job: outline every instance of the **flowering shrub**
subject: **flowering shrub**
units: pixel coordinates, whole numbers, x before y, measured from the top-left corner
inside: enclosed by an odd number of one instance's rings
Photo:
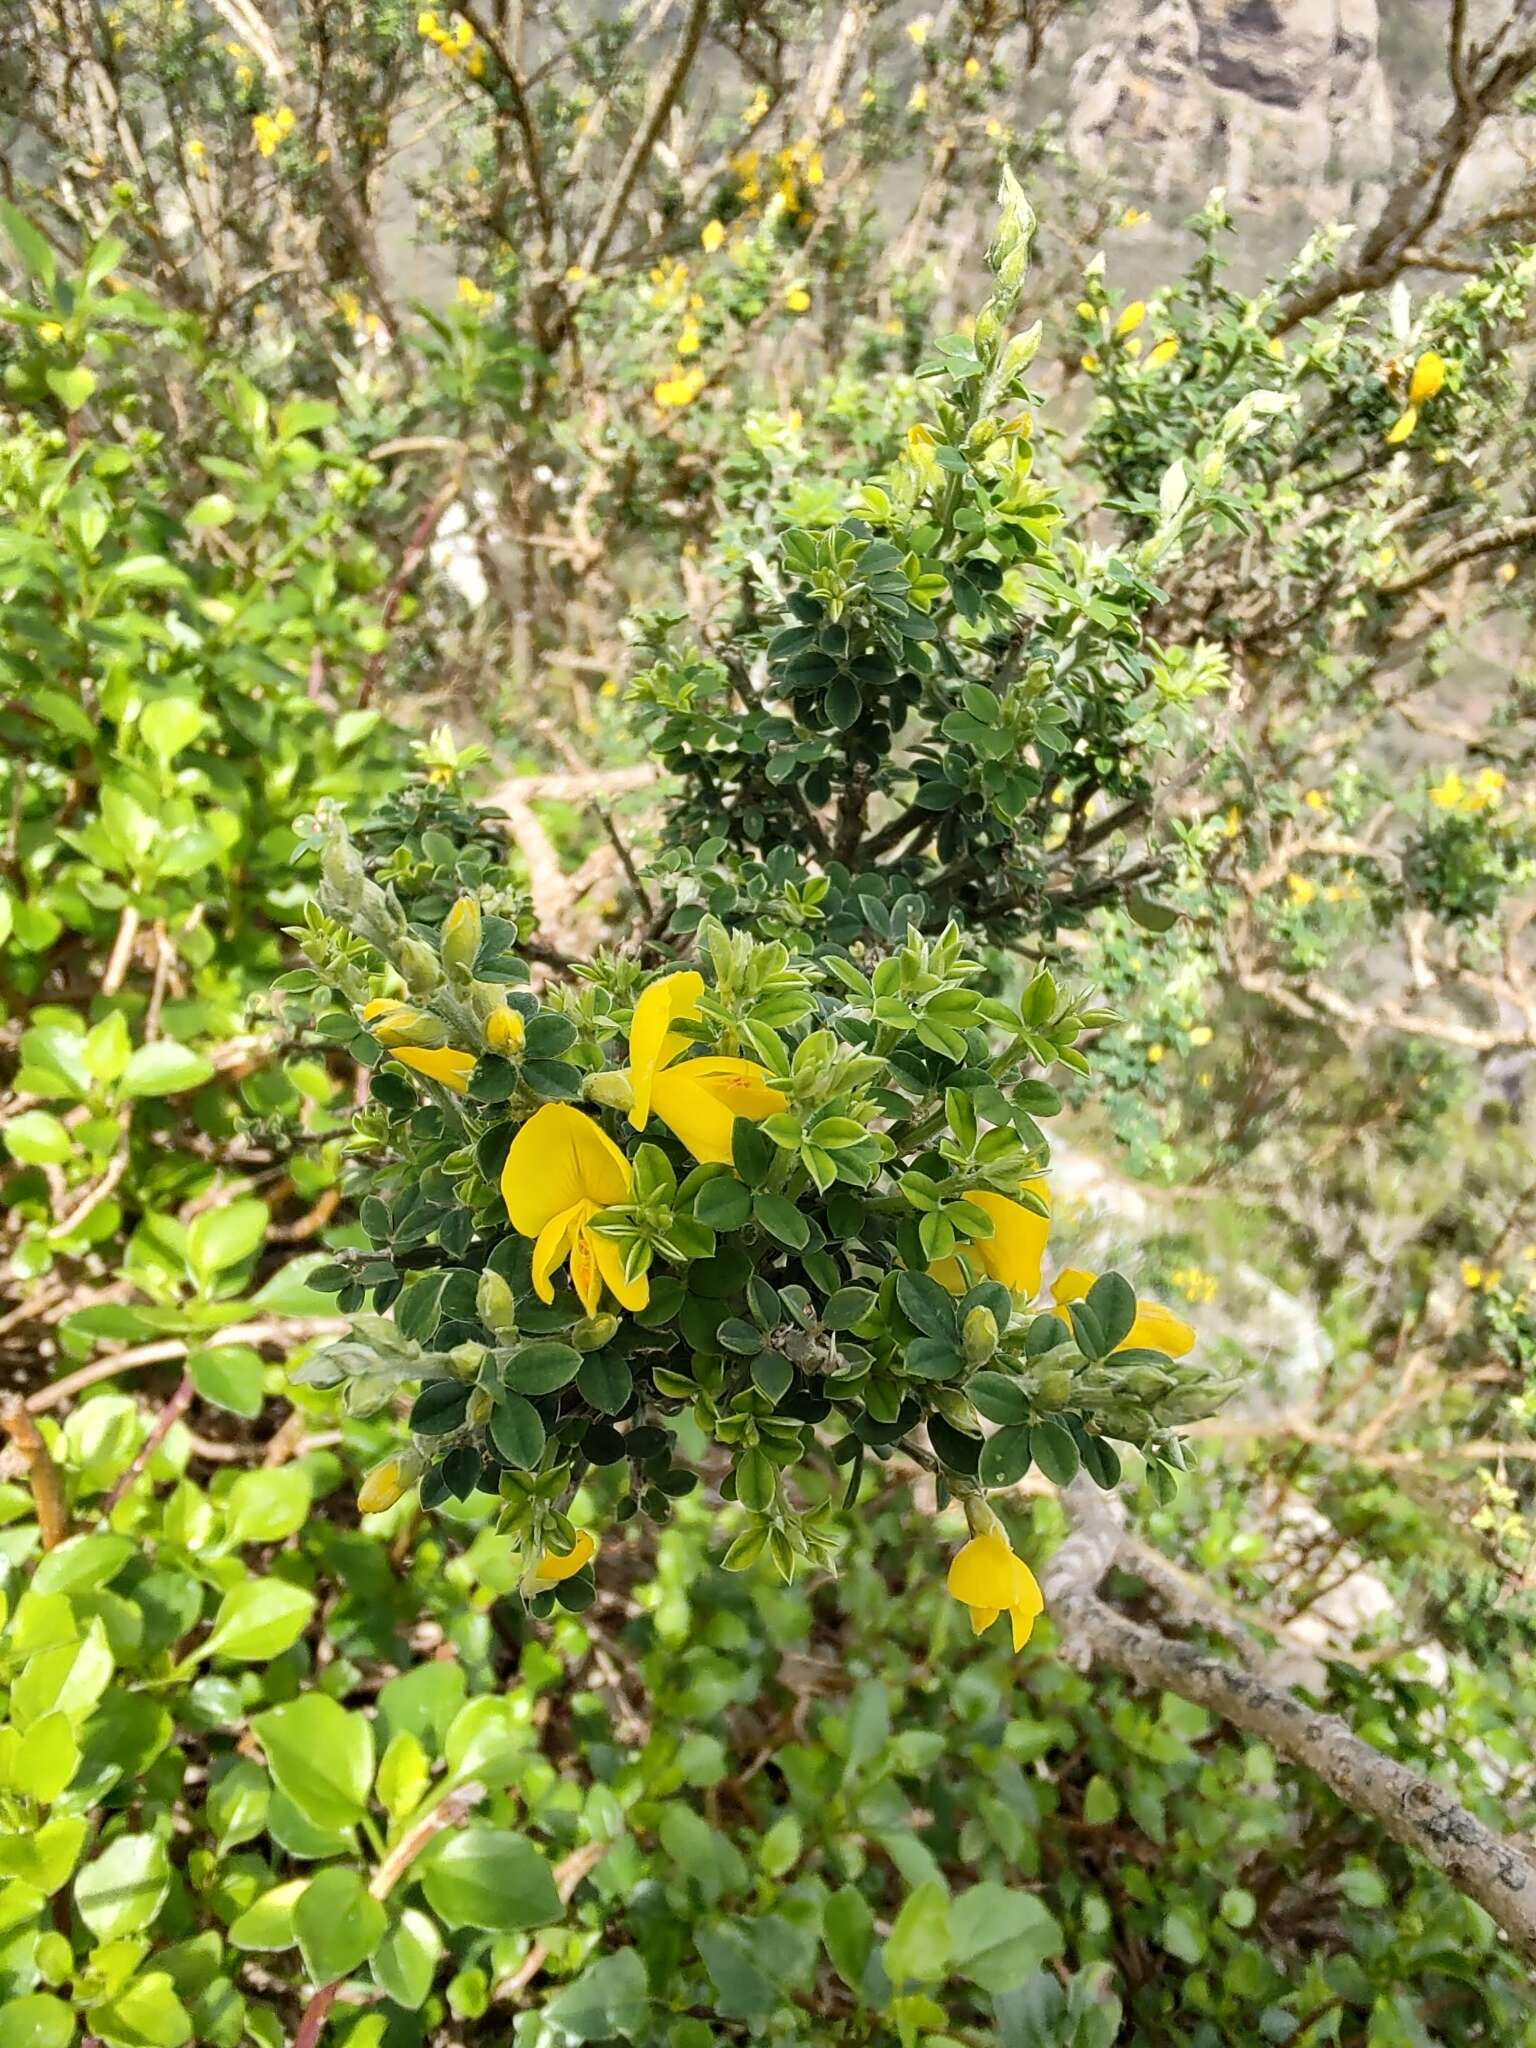
[[[606,954],[534,992],[492,870],[431,918],[409,913],[331,815],[318,822],[324,880],[302,940],[356,1050],[378,1070],[354,1140],[369,1161],[361,1218],[372,1248],[315,1276],[365,1319],[303,1370],[364,1413],[416,1382],[410,1444],[370,1478],[362,1504],[382,1507],[415,1481],[426,1505],[485,1493],[522,1550],[535,1603],[580,1607],[592,1598],[592,1540],[565,1512],[587,1466],[625,1466],[619,1514],[661,1517],[695,1482],[701,1439],[727,1458],[720,1494],[738,1510],[727,1563],[741,1569],[767,1556],[783,1576],[835,1549],[827,1498],[801,1504],[795,1478],[830,1458],[854,1500],[867,1459],[913,1451],[965,1502],[973,1533],[951,1583],[982,1627],[1007,1612],[1021,1641],[1040,1603],[983,1498],[1036,1466],[1063,1485],[1083,1466],[1103,1487],[1120,1476],[1116,1441],[1138,1445],[1157,1488],[1173,1485],[1180,1425],[1213,1408],[1225,1390],[1178,1317],[1138,1299],[1124,1277],[1060,1268],[1046,1288],[1051,1070],[1088,1071],[1079,1039],[1111,1021],[1042,968],[1011,996],[996,991],[950,910],[1014,932],[1039,900],[1047,865],[1026,824],[1055,777],[1137,775],[1123,745],[1127,705],[1146,665],[1136,626],[1148,589],[1134,569],[1075,546],[1054,554],[1050,500],[1030,482],[1029,337],[1009,338],[1032,222],[1011,184],[991,260],[998,282],[969,339],[943,344],[932,372],[935,417],[843,522],[788,532],[743,628],[710,660],[662,654],[636,685],[685,781],[661,873],[667,941],[696,965]],[[1161,549],[1190,527],[1195,502],[1175,470]],[[752,855],[772,808],[784,823],[767,862]]]

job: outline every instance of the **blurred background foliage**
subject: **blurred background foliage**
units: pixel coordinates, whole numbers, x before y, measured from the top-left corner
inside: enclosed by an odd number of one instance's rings
[[[1133,1528],[1105,1589],[1123,1613],[1262,1662],[1505,1832],[1531,1828],[1533,1359],[1532,984],[1530,293],[1536,22],[1524,0],[1424,9],[1167,7],[709,5],[625,9],[3,0],[0,536],[6,1466],[0,1768],[0,2044],[340,2041],[833,2041],[1515,2043],[1536,2039],[1524,1967],[1478,1906],[1303,1770],[1179,1696],[1064,1659],[1047,1622],[1019,1660],[970,1637],[939,1584],[953,1535],[924,1472],[881,1469],[840,1524],[839,1569],[792,1585],[720,1574],[706,1506],[688,1499],[656,1540],[612,1541],[588,1612],[528,1621],[495,1538],[447,1515],[357,1517],[356,1484],[398,1437],[287,1373],[336,1321],[306,1275],[363,1237],[343,1139],[361,1083],[345,1059],[269,1001],[311,880],[300,821],[332,799],[396,856],[397,887],[430,902],[463,854],[462,772],[495,815],[473,827],[540,975],[608,943],[656,962],[640,871],[699,838],[695,763],[667,749],[662,687],[715,673],[777,575],[779,532],[827,536],[878,471],[925,461],[923,363],[973,305],[1005,161],[1043,220],[1020,320],[1042,322],[1033,472],[1084,559],[1134,558],[1185,489],[1217,503],[1154,573],[1145,681],[1026,808],[1031,915],[988,936],[1001,989],[1048,965],[1119,1012],[1055,1138],[1054,1202],[1099,1266],[1127,1262],[1240,1384],[1171,1504],[1126,1480]],[[1064,1511],[1036,1474],[1006,1515],[1021,1550],[1048,1556]],[[752,890],[750,851],[796,832],[765,803],[713,886]],[[1258,393],[1264,431],[1223,443],[1222,422]]]

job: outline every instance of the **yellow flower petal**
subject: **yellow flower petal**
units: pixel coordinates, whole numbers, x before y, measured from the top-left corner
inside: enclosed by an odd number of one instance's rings
[[[685,1050],[690,1041],[673,1028],[677,1022],[695,1017],[704,985],[701,974],[691,970],[665,976],[645,989],[637,1001],[629,1035],[629,1078],[635,1097],[629,1120],[634,1128],[641,1131],[649,1119],[651,1092],[656,1075]]]
[[[1443,359],[1437,352],[1429,351],[1421,355],[1416,362],[1411,377],[1409,392],[1410,408],[1416,408],[1436,396],[1443,387],[1446,377],[1446,366]]]
[[[546,1586],[561,1583],[576,1575],[596,1554],[598,1544],[590,1531],[583,1529],[576,1532],[572,1550],[563,1554],[547,1550],[541,1556],[535,1569],[535,1577]]]
[[[1131,1329],[1115,1349],[1149,1348],[1161,1351],[1172,1357],[1180,1357],[1192,1349],[1197,1339],[1195,1330],[1166,1308],[1156,1303],[1140,1302]],[[1070,1328],[1067,1304],[1085,1299],[1096,1279],[1096,1275],[1083,1269],[1067,1268],[1056,1276],[1050,1291],[1057,1307],[1052,1311]]]
[[[579,1232],[592,1210],[589,1203],[578,1201],[550,1220],[538,1234],[532,1258],[531,1276],[536,1294],[545,1303],[553,1302],[552,1276],[569,1254]]]
[[[732,1126],[739,1115],[755,1121],[784,1109],[787,1098],[769,1085],[766,1072],[754,1063],[734,1058],[709,1057],[685,1061],[658,1072],[652,1081],[651,1108],[700,1163],[730,1163],[733,1157]]]
[[[602,1298],[602,1277],[594,1248],[597,1240],[583,1225],[577,1228],[570,1250],[569,1267],[572,1284],[585,1313],[589,1318],[596,1313]]]
[[[1410,405],[1398,418],[1387,432],[1385,439],[1389,445],[1398,445],[1407,440],[1414,430],[1417,422],[1418,414],[1415,406]]]
[[[543,1105],[515,1135],[499,1183],[511,1223],[521,1235],[537,1238],[551,1220],[583,1201],[598,1209],[625,1201],[630,1186],[630,1168],[625,1156],[594,1120],[568,1104],[555,1103]]]
[[[1016,1585],[1013,1569],[1016,1560],[1005,1537],[997,1531],[989,1531],[968,1541],[951,1561],[946,1583],[948,1593],[968,1606],[998,1613],[1011,1605]]]
[[[475,1064],[474,1055],[451,1048],[426,1048],[400,1047],[391,1050],[391,1058],[458,1093],[466,1093]]]
[[[992,1218],[995,1232],[991,1238],[972,1240],[965,1248],[987,1276],[1015,1292],[1032,1295],[1040,1291],[1042,1259],[1049,1233],[1049,1221],[1004,1195],[983,1190],[970,1192],[965,1198]],[[1038,1179],[1025,1183],[1030,1192],[1046,1197],[1046,1186]]]
[[[605,1285],[622,1307],[633,1312],[645,1307],[650,1302],[648,1276],[642,1275],[632,1282],[625,1277],[622,1253],[615,1243],[596,1232],[587,1231],[584,1235],[590,1244],[598,1271]]]
[[[1114,330],[1117,337],[1124,337],[1133,333],[1139,328],[1145,319],[1147,310],[1145,302],[1137,300],[1132,302],[1125,307],[1117,319]]]

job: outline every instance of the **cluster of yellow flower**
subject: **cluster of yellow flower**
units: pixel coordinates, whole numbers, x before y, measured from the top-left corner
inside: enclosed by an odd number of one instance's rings
[[[283,104],[273,113],[262,112],[253,116],[251,124],[253,137],[261,156],[270,158],[295,127],[295,116],[292,109]]]
[[[1440,809],[1474,815],[1499,807],[1506,785],[1506,777],[1500,770],[1485,768],[1478,771],[1469,785],[1455,769],[1447,770],[1440,782],[1429,790],[1430,801]]]
[[[604,1211],[627,1202],[632,1184],[631,1162],[593,1117],[572,1104],[556,1102],[539,1107],[514,1136],[501,1175],[501,1194],[513,1229],[533,1242],[531,1281],[542,1302],[554,1300],[554,1276],[563,1265],[586,1315],[598,1313],[605,1289],[624,1310],[641,1311],[651,1298],[647,1276],[629,1277],[618,1244],[593,1227]],[[687,969],[660,978],[642,992],[631,1019],[627,1068],[604,1078],[592,1091],[598,1101],[624,1112],[638,1133],[656,1116],[700,1164],[730,1164],[736,1118],[760,1121],[787,1108],[764,1067],[740,1058],[697,1053],[683,1027],[697,1022],[704,983],[700,973]],[[1035,1177],[1020,1188],[1034,1206],[990,1190],[974,1190],[966,1197],[992,1224],[992,1234],[931,1265],[930,1275],[950,1292],[962,1296],[979,1276],[1030,1299],[1039,1295],[1050,1226],[1046,1183]],[[1007,1612],[1017,1648],[1026,1641],[1042,1603],[1033,1576],[1015,1556],[985,1500],[972,1495],[966,1504],[973,1537],[952,1562],[948,1589],[969,1608],[978,1634]],[[393,1059],[455,1093],[466,1093],[477,1055],[433,1041],[446,1035],[440,1021],[398,999],[380,997],[363,1006],[362,1019]],[[1180,1358],[1194,1346],[1196,1333],[1167,1307],[1143,1302],[1116,1351],[1149,1348]],[[573,1552],[543,1558],[525,1583],[540,1591],[581,1569],[595,1552],[595,1539],[584,1533]],[[1070,1307],[1088,1296],[1098,1276],[1084,1269],[1065,1267],[1052,1280],[1050,1312],[1071,1329]],[[494,1052],[515,1053],[524,1041],[523,1018],[504,1004],[484,1024],[485,1043]],[[478,931],[478,904],[465,897],[444,920],[443,944],[472,946]]]
[[[1215,1299],[1218,1291],[1218,1283],[1215,1276],[1196,1266],[1176,1268],[1170,1275],[1171,1282],[1192,1305],[1208,1304]]]
[[[457,298],[460,304],[477,311],[483,311],[495,304],[495,294],[477,284],[467,276],[460,276],[457,281]]]
[[[677,362],[668,375],[657,381],[653,388],[653,399],[658,406],[665,410],[681,409],[692,403],[704,389],[707,380],[704,370],[696,364],[687,366]]]
[[[1138,333],[1146,318],[1148,309],[1144,300],[1134,300],[1126,305],[1108,329],[1109,341],[1122,347],[1125,354],[1133,360],[1140,356],[1143,345]],[[1146,358],[1145,369],[1160,369],[1173,360],[1179,349],[1178,337],[1167,335],[1156,341]],[[1108,313],[1083,299],[1075,309],[1079,319],[1103,330],[1108,323]],[[1081,367],[1091,376],[1102,368],[1102,359],[1091,347],[1080,358]]]
[[[1411,436],[1418,421],[1420,409],[1437,395],[1445,384],[1447,371],[1445,361],[1437,352],[1429,351],[1420,355],[1414,365],[1410,379],[1407,405],[1387,432],[1385,438],[1390,445],[1400,445]]]
[[[424,10],[417,15],[417,29],[420,36],[432,44],[451,62],[462,61],[470,77],[479,79],[485,68],[485,53],[471,25],[461,16],[454,15],[446,26],[434,11]]]
[[[1460,1272],[1463,1283],[1469,1290],[1491,1292],[1497,1289],[1502,1279],[1502,1269],[1497,1267],[1485,1267],[1478,1261],[1467,1258],[1461,1261]]]

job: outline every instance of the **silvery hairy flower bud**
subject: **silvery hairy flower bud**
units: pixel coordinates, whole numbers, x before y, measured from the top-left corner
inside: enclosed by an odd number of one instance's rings
[[[999,1338],[998,1322],[991,1310],[983,1305],[971,1309],[964,1318],[962,1333],[964,1354],[968,1362],[974,1365],[983,1364],[995,1354]]]
[[[395,961],[412,994],[424,995],[436,989],[442,981],[442,970],[437,954],[424,942],[409,935],[400,940],[395,950]]]
[[[481,945],[483,923],[480,905],[474,897],[463,896],[456,901],[444,920],[441,933],[442,960],[451,973],[464,977],[471,973]]]
[[[516,1304],[512,1289],[504,1277],[489,1267],[480,1273],[476,1296],[476,1312],[481,1322],[498,1337],[512,1336],[516,1331]]]
[[[321,858],[322,876],[327,889],[340,907],[356,910],[363,900],[366,875],[362,859],[350,839],[340,833],[327,840]]]
[[[626,1074],[615,1071],[607,1071],[588,1075],[582,1083],[582,1098],[603,1107],[625,1112],[633,1106],[634,1099],[633,1088]]]
[[[612,1340],[619,1327],[618,1318],[610,1313],[604,1312],[589,1317],[578,1323],[571,1333],[571,1341],[577,1350],[584,1352],[592,1352],[600,1349]]]

